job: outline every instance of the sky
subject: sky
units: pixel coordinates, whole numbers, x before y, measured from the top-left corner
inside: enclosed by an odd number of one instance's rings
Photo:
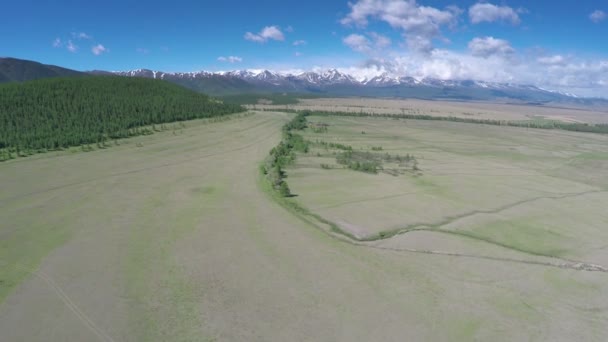
[[[108,0],[104,1],[69,0],[43,1],[21,0],[2,3],[3,15],[0,24],[0,56],[22,58],[79,70],[129,70],[143,68],[170,72],[177,71],[260,69],[297,73],[303,71],[336,68],[361,79],[385,73],[396,76],[429,77],[444,79],[467,79],[528,84],[590,96],[608,97],[608,1],[602,0],[493,0],[489,1],[421,0],[292,0],[157,1]]]

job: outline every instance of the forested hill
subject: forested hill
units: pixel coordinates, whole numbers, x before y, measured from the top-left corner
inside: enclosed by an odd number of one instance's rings
[[[139,127],[198,118],[205,118],[245,111],[241,106],[226,104],[204,95],[161,80],[130,78],[111,76],[91,76],[87,77],[45,79],[22,83],[13,83],[0,85],[0,159],[6,159],[9,154],[47,150],[94,143],[102,143],[110,139],[122,138],[143,133]]]
[[[37,62],[12,58],[0,58],[0,83],[7,82],[20,82],[40,79],[44,78],[57,77],[80,76],[87,75],[81,72],[52,65],[41,64]]]

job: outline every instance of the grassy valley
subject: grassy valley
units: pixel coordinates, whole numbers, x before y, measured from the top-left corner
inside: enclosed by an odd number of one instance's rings
[[[0,341],[115,341],[456,340],[604,340],[608,318],[607,204],[608,137],[602,112],[499,104],[353,98],[335,99],[277,94],[242,94],[216,99],[162,80],[109,76],[48,79],[0,85],[0,247]]]

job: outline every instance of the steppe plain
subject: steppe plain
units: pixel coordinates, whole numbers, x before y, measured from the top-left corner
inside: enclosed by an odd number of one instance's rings
[[[319,164],[334,164],[336,151],[316,147],[298,156],[296,164],[287,169],[287,180],[295,196],[288,199],[350,232],[356,239],[344,237],[284,208],[274,197],[258,170],[261,162],[281,139],[281,128],[293,115],[266,110],[220,122],[192,121],[183,129],[120,141],[118,146],[88,152],[66,151],[18,159],[0,164],[0,264],[0,341],[77,341],[254,341],[553,340],[605,340],[608,335],[608,215],[605,210],[608,200],[608,136],[594,134],[446,122],[346,117],[309,117],[309,121],[327,123],[327,133],[304,132],[305,138],[347,144],[360,152],[382,147],[381,153],[415,155],[420,171],[370,174],[340,168],[322,169]],[[602,114],[546,114],[595,123]],[[500,115],[473,108],[482,117]],[[505,120],[532,119],[517,113]],[[400,167],[386,162],[385,169]]]

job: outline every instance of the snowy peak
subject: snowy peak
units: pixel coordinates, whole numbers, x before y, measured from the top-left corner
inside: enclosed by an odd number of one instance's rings
[[[397,77],[390,76],[388,73],[384,73],[380,75],[372,78],[363,82],[365,85],[377,87],[380,86],[388,86],[397,85],[401,84],[400,79]]]
[[[318,73],[312,72],[305,72],[295,77],[303,81],[313,84],[319,84],[321,81],[321,77]]]
[[[342,84],[357,83],[356,79],[355,79],[350,75],[342,73],[335,69],[330,69],[321,73],[320,76],[321,80],[326,83],[333,84]]]
[[[210,72],[206,71],[169,73],[144,69],[135,69],[137,70],[114,72],[113,73],[120,76],[153,78],[173,81],[184,80],[192,81],[212,79],[234,82],[241,82],[264,90],[277,91],[295,91],[299,92],[314,91],[330,91],[340,86],[346,86],[346,89],[359,89],[363,92],[366,88],[395,89],[406,89],[419,87],[436,88],[434,92],[450,90],[485,92],[484,96],[524,98],[534,98],[539,96],[529,96],[525,94],[543,94],[542,98],[553,97],[564,97],[572,99],[577,97],[572,94],[549,90],[534,86],[509,83],[502,83],[472,80],[447,80],[429,77],[421,79],[407,76],[385,73],[366,79],[358,80],[350,74],[334,69],[311,71],[296,74],[290,73],[283,73],[262,69],[239,70],[220,72]]]
[[[301,74],[297,75],[291,75],[291,77],[311,85],[324,86],[330,85],[345,84],[357,84],[358,82],[351,76],[347,74],[342,73],[335,69],[330,69],[325,71],[319,72],[305,72]]]
[[[203,77],[209,77],[215,75],[209,72],[203,71],[194,72],[168,73],[160,71],[156,71],[147,69],[135,69],[137,70],[125,71],[115,71],[111,73],[121,76],[134,77],[152,78],[157,79],[164,79],[168,77],[179,78],[183,79],[188,78],[193,79]]]

